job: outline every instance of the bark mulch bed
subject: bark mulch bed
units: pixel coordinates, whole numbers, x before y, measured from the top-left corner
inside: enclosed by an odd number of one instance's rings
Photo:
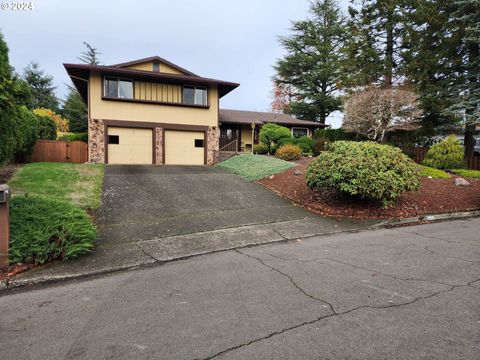
[[[311,190],[307,187],[304,175],[311,158],[303,158],[296,162],[297,166],[274,176],[273,179],[268,178],[259,180],[259,183],[313,212],[328,216],[362,218],[402,218],[419,216],[429,214],[434,214],[476,210],[480,210],[480,179],[466,179],[472,186],[464,187],[459,187],[454,184],[455,175],[448,180],[421,178],[421,187],[419,191],[405,193],[401,195],[396,203],[385,209],[378,203],[361,199],[355,199],[337,194],[334,190],[319,189]],[[298,169],[302,175],[293,175]]]

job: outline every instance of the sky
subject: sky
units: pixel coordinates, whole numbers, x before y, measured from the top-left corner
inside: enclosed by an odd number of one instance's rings
[[[38,62],[46,73],[53,76],[58,97],[64,98],[70,81],[61,63],[79,63],[77,58],[84,49],[83,42],[87,42],[99,50],[102,63],[108,65],[156,55],[164,58],[201,76],[241,83],[239,87],[221,99],[220,108],[257,111],[269,111],[272,98],[272,88],[273,64],[285,53],[278,41],[279,36],[288,35],[292,21],[305,19],[308,15],[309,2],[305,0],[189,0],[141,0],[137,1],[89,0],[76,1],[58,0],[32,0],[33,10],[11,10],[12,1],[0,0],[0,2],[10,4],[10,9],[0,9],[0,28],[10,49],[10,63],[19,73],[32,61]],[[334,127],[340,127],[341,114],[334,114],[326,121]],[[340,5],[345,9],[347,0],[340,0]]]

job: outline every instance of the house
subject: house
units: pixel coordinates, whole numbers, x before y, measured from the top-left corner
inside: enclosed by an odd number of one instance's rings
[[[247,150],[252,147],[251,122],[257,124],[254,134],[254,142],[258,142],[258,126],[268,122],[273,122],[291,127],[293,135],[311,135],[312,129],[323,126],[317,123],[299,120],[286,115],[228,110],[219,110],[219,100],[237,87],[237,83],[201,77],[158,56],[151,57],[114,65],[63,64],[78,91],[88,106],[88,136],[89,162],[115,164],[162,164],[211,165],[217,162],[222,145],[235,140],[239,150]]]
[[[219,113],[220,142],[219,140],[220,150],[228,147],[233,140],[237,145],[237,151],[250,151],[252,147],[252,137],[254,145],[259,143],[259,131],[262,125],[269,123],[273,123],[284,126],[290,129],[292,136],[297,137],[307,136],[312,137],[315,129],[327,127],[326,125],[316,122],[297,119],[288,115],[268,112],[258,112],[221,109],[220,108]],[[256,125],[252,132],[252,123]]]

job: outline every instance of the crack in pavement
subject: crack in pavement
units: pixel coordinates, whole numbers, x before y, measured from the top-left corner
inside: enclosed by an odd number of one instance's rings
[[[405,234],[416,235],[425,238],[432,239],[445,242],[452,244],[457,244],[457,242],[449,240],[431,236],[424,235],[417,232],[409,231],[402,231],[397,228],[392,228],[391,230]]]
[[[323,299],[318,298],[308,293],[296,283],[294,279],[289,275],[274,267],[267,264],[261,259],[252,255],[247,254],[237,249],[234,250],[234,251],[244,256],[254,259],[259,262],[264,266],[276,272],[284,277],[286,277],[293,285],[296,288],[304,295],[312,299],[328,305],[333,314],[337,314],[337,313],[334,309],[332,304],[331,304],[327,301]]]
[[[371,310],[382,309],[399,308],[413,304],[421,300],[426,300],[442,294],[450,292],[461,287],[470,287],[474,283],[480,281],[480,279],[476,279],[465,284],[459,285],[453,285],[448,289],[436,292],[426,296],[415,298],[411,301],[399,304],[381,305],[361,305],[351,309],[342,312],[321,316],[314,319],[297,324],[272,332],[267,335],[254,339],[248,342],[244,343],[228,348],[208,357],[200,359],[199,357],[194,360],[209,360],[250,345],[273,337],[304,326],[316,323],[328,318],[331,318],[349,314],[358,310],[365,309],[373,309]],[[238,252],[246,256],[253,257],[244,253]]]
[[[350,263],[326,257],[322,258],[317,258],[306,260],[291,258],[286,258],[271,254],[267,253],[271,257],[286,261],[291,261],[302,262],[306,263],[319,262],[327,266],[332,265],[322,261],[325,260],[341,264],[355,268],[371,272],[400,281],[414,281],[430,283],[439,285],[448,286],[456,286],[456,284],[445,283],[436,281],[417,278],[405,278],[399,277],[373,269]]]

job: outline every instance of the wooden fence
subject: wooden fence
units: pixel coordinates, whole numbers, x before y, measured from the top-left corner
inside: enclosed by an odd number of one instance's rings
[[[39,140],[35,145],[33,153],[25,157],[25,163],[38,162],[56,162],[79,163],[84,163],[88,161],[88,146],[85,142],[79,141],[67,142],[69,141],[43,140]]]
[[[416,148],[404,149],[405,153],[406,153],[412,156],[414,161],[417,163],[421,163],[424,159],[428,151],[428,148],[420,147],[414,147]],[[480,156],[474,156],[465,160],[465,162],[466,168],[474,170],[480,170]]]

